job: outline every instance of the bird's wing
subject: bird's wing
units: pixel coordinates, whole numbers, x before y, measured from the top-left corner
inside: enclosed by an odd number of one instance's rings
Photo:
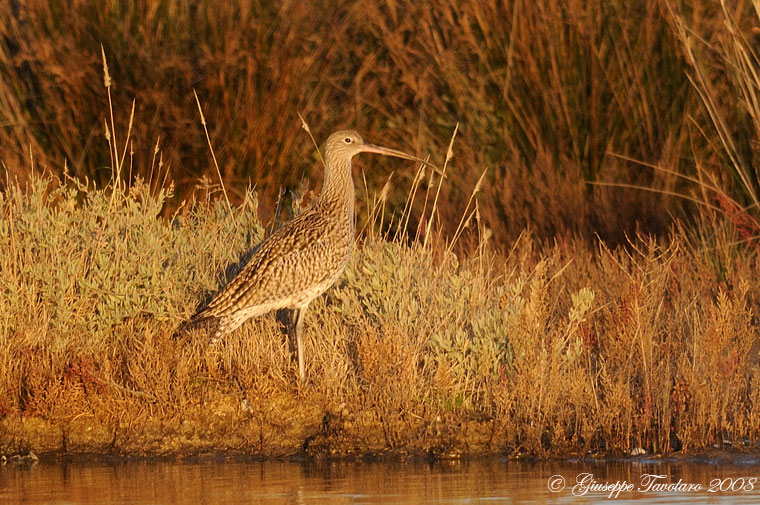
[[[208,307],[194,316],[194,320],[221,315],[230,310],[283,300],[323,281],[338,270],[351,246],[351,237],[341,232],[338,226],[319,213],[306,211],[264,241],[245,267],[210,303]]]

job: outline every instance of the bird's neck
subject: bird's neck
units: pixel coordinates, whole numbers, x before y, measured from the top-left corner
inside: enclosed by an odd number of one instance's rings
[[[319,197],[323,204],[333,206],[346,212],[346,217],[353,223],[354,211],[355,192],[351,172],[351,163],[350,159],[332,159],[328,156],[326,160],[326,165],[324,181],[321,193]]]
[[[328,155],[326,161],[326,166],[322,191],[320,197],[324,200],[330,200],[342,203],[349,201],[353,204],[354,198],[354,189],[351,171],[351,163],[350,159],[343,158],[335,159]]]

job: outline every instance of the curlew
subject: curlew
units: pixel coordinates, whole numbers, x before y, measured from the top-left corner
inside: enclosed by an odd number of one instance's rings
[[[305,381],[303,338],[303,322],[308,305],[336,282],[347,265],[354,245],[354,209],[355,193],[351,171],[351,160],[354,155],[364,152],[393,156],[429,164],[423,160],[400,151],[366,143],[356,131],[345,130],[333,133],[327,140],[324,153],[325,169],[322,191],[310,206],[263,241],[242,271],[233,278],[212,300],[207,307],[195,314],[189,322],[193,323],[208,319],[218,319],[218,327],[211,342],[215,342],[235,330],[247,320],[274,310],[289,308],[295,311],[294,323],[300,380]]]

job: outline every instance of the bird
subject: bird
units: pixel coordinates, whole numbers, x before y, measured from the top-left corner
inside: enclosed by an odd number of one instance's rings
[[[262,242],[243,269],[213,297],[206,307],[198,311],[189,321],[194,324],[211,318],[219,323],[210,342],[215,343],[235,330],[248,320],[275,310],[294,309],[294,325],[300,382],[306,380],[303,343],[303,327],[305,314],[310,303],[334,284],[348,265],[355,241],[355,219],[354,214],[355,192],[351,170],[352,157],[360,153],[372,153],[411,160],[438,168],[427,161],[397,150],[366,143],[355,130],[341,130],[329,135],[324,150],[324,179],[321,192],[308,207]]]

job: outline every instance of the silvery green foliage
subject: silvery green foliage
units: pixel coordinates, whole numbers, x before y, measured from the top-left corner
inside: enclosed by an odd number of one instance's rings
[[[166,199],[171,197],[171,188],[163,188],[153,195],[145,184],[138,180],[124,195],[117,191],[92,189],[80,184],[59,185],[49,180],[35,178],[27,189],[11,186],[0,201],[4,219],[0,221],[0,247],[5,253],[0,291],[4,313],[8,315],[5,333],[32,339],[37,342],[63,346],[71,338],[96,341],[108,338],[111,328],[129,318],[149,317],[161,320],[182,320],[200,293],[216,289],[224,273],[224,266],[237,260],[243,252],[263,236],[263,229],[258,221],[256,196],[249,194],[233,220],[223,202],[190,202],[188,212],[168,217],[162,215]],[[31,306],[38,313],[28,314]]]
[[[444,363],[459,381],[480,380],[500,374],[509,364],[509,314],[500,308],[504,286],[483,290],[482,278],[476,280],[472,268],[459,268],[456,258],[452,254],[436,269],[429,254],[396,242],[372,242],[368,241],[349,267],[334,295],[340,300],[337,309],[343,317],[357,325],[368,324],[381,333],[384,326],[391,325],[404,331],[410,339],[422,339],[424,351],[420,365],[433,370]]]

